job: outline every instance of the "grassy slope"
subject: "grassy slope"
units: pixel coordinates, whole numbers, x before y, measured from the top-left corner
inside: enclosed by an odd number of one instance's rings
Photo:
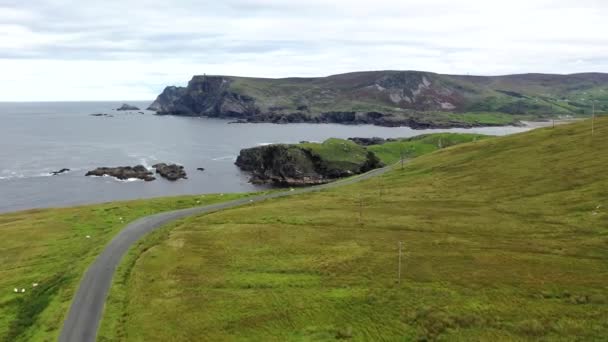
[[[112,203],[61,209],[32,210],[0,215],[0,234],[2,238],[2,247],[0,253],[0,341],[55,341],[79,280],[84,271],[112,237],[129,222],[139,217],[163,211],[191,207],[199,205],[233,199],[243,195],[219,195],[191,196]],[[27,292],[17,294],[12,291],[16,288],[25,288]],[[39,287],[33,288],[32,283],[39,283]]]
[[[398,162],[401,158],[401,154],[405,158],[412,158],[433,152],[439,149],[459,144],[480,140],[490,136],[478,134],[458,133],[437,133],[433,134],[422,135],[387,143],[380,145],[372,145],[367,148],[375,153],[386,165]]]
[[[112,288],[110,314],[103,322],[102,339],[161,340],[327,340],[349,336],[356,340],[408,340],[422,337],[464,341],[479,340],[599,340],[608,335],[607,205],[608,179],[604,171],[608,161],[608,117],[597,120],[596,136],[591,140],[589,121],[451,147],[416,159],[403,170],[398,168],[380,178],[338,189],[278,200],[185,220],[164,228],[130,252],[128,263],[121,266],[120,286]],[[397,241],[404,241],[405,254],[402,283],[397,284]]]
[[[498,125],[510,124],[521,119],[545,118],[554,115],[587,115],[591,113],[591,99],[595,99],[597,103],[596,110],[603,112],[608,111],[608,85],[604,76],[594,78],[590,76],[580,75],[569,76],[559,75],[519,75],[484,77],[444,75],[424,72],[409,72],[410,75],[423,74],[432,81],[435,87],[444,87],[462,95],[465,100],[464,107],[459,110],[462,114],[426,111],[422,116],[391,102],[386,94],[378,93],[368,88],[384,77],[393,77],[404,73],[397,71],[378,71],[374,72],[360,72],[330,76],[323,78],[297,78],[275,79],[232,77],[234,90],[254,97],[263,110],[273,107],[285,107],[287,112],[294,111],[301,105],[308,106],[312,114],[330,111],[376,111],[395,114],[402,117],[414,116],[420,121],[440,124],[450,121],[455,121],[473,124]],[[517,95],[508,95],[509,91]]]
[[[330,168],[341,169],[355,169],[359,165],[363,164],[367,159],[367,150],[363,147],[351,141],[342,139],[330,138],[321,143],[302,143],[297,145],[304,148],[305,148],[322,158],[323,162]]]

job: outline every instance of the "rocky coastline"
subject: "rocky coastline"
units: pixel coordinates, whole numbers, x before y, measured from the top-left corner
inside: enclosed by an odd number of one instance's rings
[[[571,83],[586,84],[592,80],[608,85],[608,78],[594,79],[592,75],[544,75],[540,77],[529,77],[525,75],[474,77],[415,71],[388,71],[359,72],[312,78],[286,78],[278,79],[200,75],[192,77],[186,87],[168,86],[147,109],[162,115],[194,116],[231,119],[233,123],[319,123],[357,125],[366,124],[390,127],[407,126],[416,129],[443,128],[467,128],[496,126],[521,125],[522,118],[549,118],[558,115],[582,115],[590,109],[575,102],[571,108],[560,107],[558,113],[554,110],[557,106],[549,104],[567,99],[574,101],[576,94],[570,93],[539,103],[535,93],[504,89],[506,77],[514,89],[544,89],[549,90]]]
[[[133,167],[129,166],[109,167],[99,167],[86,173],[85,176],[109,176],[121,180],[136,179],[140,179],[146,181],[152,181],[156,179],[153,175],[153,173],[147,169],[142,165],[138,165]]]
[[[103,167],[99,167],[93,170],[88,171],[84,176],[109,176],[120,180],[139,179],[147,182],[157,180],[153,175],[154,173],[142,165],[137,165],[135,166]],[[187,174],[185,171],[183,165],[160,163],[152,166],[158,175],[170,181],[176,181],[180,179],[187,179]]]

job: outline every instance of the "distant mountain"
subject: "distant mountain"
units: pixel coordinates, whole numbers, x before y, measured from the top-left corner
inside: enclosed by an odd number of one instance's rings
[[[445,75],[428,72],[412,71],[371,71],[350,73],[316,78],[287,78],[277,79],[222,76],[194,76],[187,87],[168,86],[148,108],[160,114],[233,118],[243,122],[271,122],[280,123],[303,122],[357,124],[367,123],[386,126],[410,126],[415,128],[436,127],[460,127],[513,124],[524,118],[533,119],[552,117],[560,115],[585,115],[591,112],[591,99],[595,100],[598,111],[608,111],[608,73],[591,73],[564,75],[540,74],[528,74],[497,76],[479,76]]]

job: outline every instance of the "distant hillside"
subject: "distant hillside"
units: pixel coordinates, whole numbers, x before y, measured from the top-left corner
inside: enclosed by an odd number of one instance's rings
[[[501,125],[512,124],[523,118],[534,119],[563,115],[585,115],[591,113],[591,101],[596,100],[598,111],[608,111],[608,74],[595,73],[564,75],[530,74],[499,76],[471,76],[449,75],[415,71],[373,71],[351,73],[315,78],[291,78],[275,79],[226,76],[194,76],[187,87],[168,86],[148,108],[162,114],[232,118],[248,122],[271,122],[280,123],[303,122],[361,124],[373,124],[387,126],[410,126],[415,128],[438,127],[466,127],[484,125]]]

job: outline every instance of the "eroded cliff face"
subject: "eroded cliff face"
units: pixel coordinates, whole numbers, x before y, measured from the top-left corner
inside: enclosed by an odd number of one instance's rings
[[[194,116],[227,117],[244,118],[254,115],[258,112],[254,99],[248,96],[237,93],[230,90],[230,84],[232,80],[226,77],[218,76],[195,76],[189,83],[187,87],[179,87],[171,86],[166,88],[147,109],[155,111],[159,114],[169,114]]]
[[[168,86],[147,109],[163,114],[235,118],[242,122],[262,122],[285,123],[306,122],[319,123],[372,124],[386,126],[398,126],[425,127],[421,120],[417,120],[408,115],[407,110],[450,110],[455,108],[462,100],[447,88],[435,85],[430,74],[419,72],[366,74],[363,79],[350,79],[346,75],[317,79],[311,82],[302,81],[250,79],[222,76],[194,76],[187,87]],[[370,108],[378,107],[383,110],[354,110],[362,101],[367,102]],[[255,98],[247,93],[256,93]]]
[[[310,150],[297,145],[276,144],[245,149],[241,150],[235,164],[241,169],[251,174],[251,182],[257,184],[270,184],[282,186],[299,186],[321,184],[330,182],[340,178],[362,173],[384,166],[372,152],[367,152],[367,156],[363,161],[354,163],[342,163],[338,166],[330,163],[321,156]]]

